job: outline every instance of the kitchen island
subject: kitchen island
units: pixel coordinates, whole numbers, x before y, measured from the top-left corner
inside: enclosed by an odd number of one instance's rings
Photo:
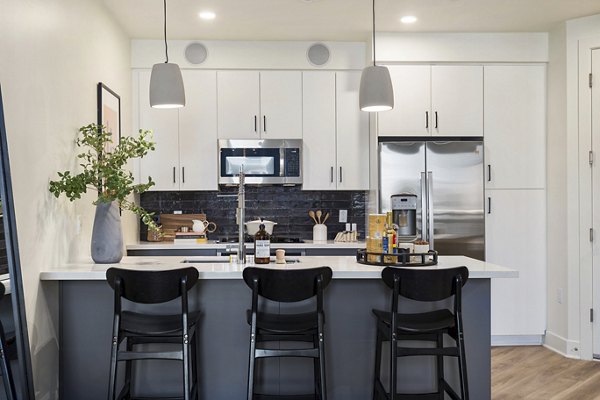
[[[199,271],[200,280],[190,295],[191,308],[201,310],[200,341],[200,398],[215,400],[243,399],[246,390],[249,340],[249,330],[244,313],[250,305],[251,293],[241,278],[243,266],[228,263],[227,258],[191,257],[126,257],[118,265],[100,265],[89,262],[71,264],[43,271],[39,277],[47,285],[59,284],[60,291],[60,398],[105,399],[107,389],[112,321],[113,293],[105,279],[105,270],[112,266],[127,268],[160,270],[194,265]],[[374,364],[375,322],[371,308],[389,309],[390,292],[380,279],[381,267],[358,264],[354,257],[294,257],[295,262],[283,266],[271,264],[271,268],[304,268],[329,265],[333,271],[333,281],[325,292],[327,380],[329,399],[362,400],[371,398]],[[473,399],[490,399],[491,376],[490,355],[490,279],[517,277],[517,271],[461,256],[440,256],[438,265],[430,268],[445,268],[463,265],[469,267],[470,277],[463,290],[463,307],[470,394]],[[258,390],[270,393],[292,394],[305,392],[312,387],[312,361],[304,359],[267,360],[259,368]],[[177,394],[181,384],[176,362],[143,362],[134,388],[142,395],[159,394],[164,396]],[[432,359],[405,358],[400,361],[401,387],[407,391],[435,388],[435,365]],[[404,300],[401,304],[403,313],[422,309],[423,305]],[[447,370],[450,382],[456,380],[456,361],[447,360]],[[156,308],[160,311],[177,312],[178,302],[171,302]],[[285,312],[286,304],[269,304],[270,309]]]

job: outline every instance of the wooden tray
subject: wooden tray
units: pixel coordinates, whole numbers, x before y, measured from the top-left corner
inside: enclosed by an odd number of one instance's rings
[[[394,254],[373,252],[369,252],[365,249],[359,249],[356,256],[357,262],[366,265],[401,267],[411,267],[430,266],[437,265],[438,261],[438,255],[437,251],[430,250],[428,253],[398,253]],[[380,257],[381,261],[368,261],[369,257],[368,256]],[[419,261],[415,262],[411,261],[411,257],[418,257]],[[385,262],[386,258],[389,262]]]
[[[179,230],[182,226],[187,226],[191,232],[193,224],[192,220],[206,220],[207,218],[206,214],[160,214],[160,224],[162,225],[163,237],[162,241],[173,241],[175,238],[175,232]]]

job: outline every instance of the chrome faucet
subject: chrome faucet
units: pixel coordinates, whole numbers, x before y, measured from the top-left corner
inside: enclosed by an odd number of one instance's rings
[[[238,263],[245,264],[246,260],[246,250],[244,240],[244,236],[245,204],[245,174],[243,171],[243,164],[240,168],[239,178],[238,199],[238,206],[236,212],[237,221],[238,225]]]

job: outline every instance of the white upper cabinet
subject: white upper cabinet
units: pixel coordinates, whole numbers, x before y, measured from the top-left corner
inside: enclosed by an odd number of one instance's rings
[[[507,66],[485,66],[485,145],[486,173],[486,189],[510,189],[545,188],[545,176],[546,84],[546,70],[544,65],[523,65]]]
[[[216,106],[216,71],[182,71],[186,95],[186,106],[179,109],[157,109],[150,107],[148,91],[151,71],[147,70],[138,71],[138,96],[139,128],[153,130],[153,139],[157,148],[139,161],[141,183],[151,176],[155,183],[151,190],[159,191],[182,190],[217,190],[217,129]]]
[[[303,142],[304,146],[303,161],[303,190],[369,190],[369,125],[368,113],[360,111],[358,100],[360,80],[360,72],[347,72],[312,71],[303,73]]]
[[[389,66],[394,90],[395,105],[393,110],[378,113],[378,136],[483,136],[483,66],[451,66],[403,65],[401,66]]]
[[[300,71],[260,71],[260,90],[261,132],[262,138],[287,139],[302,139],[302,76]]]
[[[269,138],[273,139],[302,138],[302,84],[300,71],[217,71],[218,91],[218,137],[224,139],[246,139]]]
[[[431,74],[432,134],[436,136],[483,136],[483,66],[432,66]]]
[[[150,190],[179,190],[179,149],[178,126],[178,109],[159,109],[150,107],[149,98],[150,70],[139,71],[138,101],[139,113],[139,129],[153,130],[153,140],[156,144],[154,151],[150,151],[145,157],[140,160],[140,178],[142,183],[147,181],[148,176],[151,176],[155,184]]]
[[[323,71],[304,71],[303,77],[303,190],[335,190],[337,186],[336,135],[336,79],[335,72]]]
[[[180,190],[218,190],[217,163],[217,96],[216,71],[190,70],[182,71],[186,94],[186,106],[179,110],[179,150]]]
[[[336,100],[337,148],[337,190],[369,190],[369,113],[361,111],[359,107],[359,91],[361,72],[357,71],[342,71],[336,73]]]
[[[259,114],[259,72],[255,71],[217,71],[218,103],[218,137],[224,139],[256,139],[260,137]]]
[[[379,136],[430,136],[431,90],[431,67],[420,65],[405,65],[401,66],[389,66],[394,92],[394,109],[377,113]]]

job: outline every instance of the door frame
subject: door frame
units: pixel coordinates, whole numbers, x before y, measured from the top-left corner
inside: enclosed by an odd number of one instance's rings
[[[595,235],[594,242],[590,242],[589,229],[593,227],[593,208],[592,201],[584,201],[592,199],[593,190],[592,181],[592,170],[589,163],[589,152],[592,148],[591,101],[591,94],[588,77],[592,69],[592,50],[600,50],[600,37],[579,40],[578,106],[579,147],[578,151],[579,199],[578,205],[579,211],[579,283],[579,322],[580,358],[585,359],[592,359],[594,344],[594,323],[590,322],[590,309],[593,309],[594,302],[593,255],[595,243],[599,243],[600,228],[595,227]],[[596,309],[594,318],[597,322],[600,317],[600,309]],[[595,154],[595,163],[600,162],[600,154]],[[569,285],[570,289],[575,289],[576,285]],[[569,296],[570,300],[576,296]],[[600,83],[597,77],[596,82]]]

